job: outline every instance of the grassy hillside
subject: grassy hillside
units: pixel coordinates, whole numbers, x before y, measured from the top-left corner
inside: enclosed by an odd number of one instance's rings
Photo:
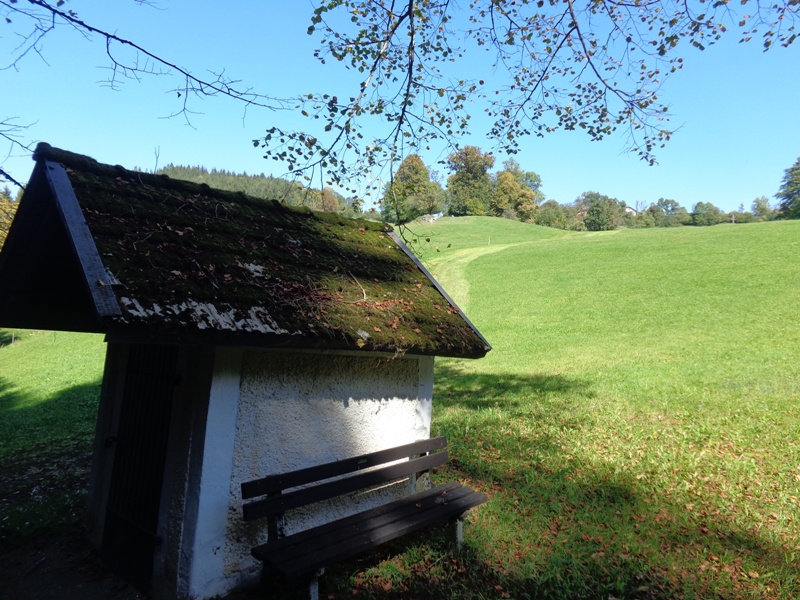
[[[0,544],[9,547],[45,529],[50,530],[79,521],[82,517],[91,461],[91,451],[105,348],[102,336],[57,332],[40,332],[0,330],[0,465],[0,490]]]
[[[569,236],[569,232],[499,218],[485,217],[444,217],[433,223],[411,223],[401,232],[417,255],[430,267],[434,268],[437,279],[447,283],[446,289],[464,311],[469,310],[469,282],[466,276],[466,266],[476,258],[502,251],[512,246],[558,239]]]
[[[735,226],[625,231],[572,235],[504,246],[501,251],[474,253],[474,247],[428,263],[495,348],[480,362],[437,360],[435,429],[450,436],[461,474],[493,495],[469,532],[478,556],[506,575],[505,585],[520,594],[560,598],[655,597],[792,598],[800,596],[800,529],[795,519],[800,503],[800,314],[795,310],[800,294],[800,222],[783,222]]]
[[[406,239],[410,239],[418,253],[431,257],[445,257],[459,251],[470,248],[486,248],[499,245],[504,246],[547,239],[559,238],[570,234],[565,231],[498,218],[469,216],[456,218],[444,217],[432,223],[416,222],[404,226]]]

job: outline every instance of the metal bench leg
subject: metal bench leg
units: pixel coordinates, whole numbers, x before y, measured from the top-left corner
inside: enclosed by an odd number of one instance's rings
[[[323,575],[326,569],[322,568],[315,572],[311,579],[309,580],[308,595],[309,600],[319,600],[319,577]]]
[[[450,541],[456,550],[460,550],[463,543],[463,520],[466,514],[465,512],[453,520],[450,525]]]

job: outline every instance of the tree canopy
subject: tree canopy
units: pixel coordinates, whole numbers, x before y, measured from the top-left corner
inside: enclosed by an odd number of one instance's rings
[[[762,196],[753,200],[751,207],[751,211],[755,219],[763,221],[771,220],[775,218],[775,211],[771,206],[769,200],[766,196]]]
[[[659,200],[648,208],[648,212],[652,217],[654,221],[654,225],[658,227],[673,227],[687,224],[691,221],[691,217],[685,208],[681,206],[678,202],[672,199],[659,198]]]
[[[595,141],[618,131],[628,135],[628,147],[649,163],[672,134],[667,103],[660,94],[665,81],[682,67],[688,47],[705,48],[733,30],[743,42],[758,36],[764,49],[792,44],[797,38],[798,0],[744,0],[740,3],[667,0],[601,0],[579,3],[569,0],[476,0],[467,4],[441,0],[317,0],[307,31],[320,42],[315,56],[324,63],[336,63],[358,76],[351,92],[337,95],[328,90],[312,90],[293,98],[280,98],[229,78],[223,70],[201,78],[202,68],[190,68],[78,17],[65,0],[20,0],[0,3],[0,16],[20,42],[2,67],[19,69],[26,57],[37,54],[57,25],[105,42],[111,87],[127,77],[134,79],[171,72],[181,76],[174,114],[191,114],[192,100],[198,96],[223,96],[253,107],[294,109],[309,118],[309,128],[288,131],[273,123],[252,143],[263,148],[265,157],[285,164],[290,172],[309,176],[322,170],[326,184],[346,184],[385,166],[398,163],[404,156],[444,142],[455,152],[459,135],[469,130],[472,110],[484,110],[492,119],[487,133],[501,151],[514,154],[521,136],[541,136],[557,130],[582,130]],[[12,120],[0,122],[0,135],[13,144],[22,144]],[[384,127],[377,133],[367,133],[366,123]]]
[[[523,221],[533,221],[536,210],[544,198],[540,189],[541,185],[541,178],[537,173],[523,171],[519,163],[514,159],[509,158],[503,164],[504,169],[496,175],[495,188],[490,204],[492,214]]]
[[[452,173],[447,182],[450,199],[449,213],[455,216],[472,215],[486,215],[490,210],[490,204],[492,196],[492,189],[489,171],[494,166],[495,158],[489,153],[485,153],[478,147],[468,145],[452,153],[448,158],[448,167]]]
[[[576,201],[575,205],[583,208],[585,213],[584,222],[586,229],[590,231],[604,231],[616,229],[621,223],[625,205],[624,203],[597,192],[589,191],[591,192],[584,192]]]
[[[691,216],[693,224],[699,226],[709,226],[721,223],[725,218],[725,217],[721,210],[713,204],[709,202],[699,202],[694,205],[693,211]]]
[[[451,140],[454,135],[468,131],[472,101],[482,99],[493,124],[488,134],[504,152],[514,153],[520,136],[541,135],[558,130],[582,130],[595,141],[621,129],[629,135],[629,147],[647,161],[654,162],[654,152],[672,136],[667,105],[659,96],[664,80],[681,68],[687,46],[702,49],[716,42],[729,29],[738,28],[745,42],[758,32],[766,49],[776,43],[789,46],[795,39],[796,1],[786,0],[765,4],[744,1],[741,9],[724,2],[639,1],[632,3],[604,0],[588,3],[554,0],[526,1],[506,0],[474,1],[463,7],[447,0],[333,0],[321,3],[314,12],[309,33],[321,35],[320,61],[338,61],[363,76],[359,92],[346,99],[310,94],[304,104],[310,116],[322,118],[335,136],[331,144],[317,140],[317,148],[310,148],[306,137],[279,132],[292,141],[281,147],[301,161],[313,161],[315,154],[328,165],[341,166],[337,146],[354,147],[361,132],[358,122],[362,115],[380,115],[391,126],[379,143],[365,148],[366,164],[375,164],[382,153],[395,153],[400,147],[425,148],[438,139]],[[450,64],[468,60],[482,50],[490,50],[490,62],[475,75],[453,76]],[[274,131],[263,140],[268,154],[275,155]]]
[[[441,212],[444,207],[444,192],[439,184],[431,181],[430,173],[418,154],[411,154],[404,159],[386,190],[384,199],[382,203],[382,213],[387,220],[398,223],[405,223],[423,215]]]

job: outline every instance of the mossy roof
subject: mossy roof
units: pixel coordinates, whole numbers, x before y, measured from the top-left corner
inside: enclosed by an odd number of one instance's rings
[[[179,180],[102,164],[88,157],[40,144],[34,155],[37,165],[25,195],[52,193],[78,254],[97,316],[98,331],[143,335],[160,340],[212,340],[216,343],[342,349],[467,357],[482,357],[491,347],[393,232],[384,224],[313,211]],[[61,168],[69,185],[35,185],[35,177],[57,177]],[[68,217],[70,201],[77,204],[85,226]],[[12,226],[8,236],[24,238],[25,232]],[[90,240],[82,242],[79,230],[88,226]],[[0,253],[0,285],[3,276]],[[28,199],[23,197],[20,212]],[[0,326],[3,305],[0,300]]]

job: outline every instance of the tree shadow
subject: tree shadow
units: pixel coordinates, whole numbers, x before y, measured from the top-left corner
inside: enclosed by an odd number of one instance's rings
[[[789,539],[782,543],[757,530],[743,528],[725,512],[691,509],[677,497],[588,452],[576,457],[566,452],[564,441],[586,427],[603,426],[581,405],[596,398],[591,381],[557,375],[468,374],[447,363],[437,366],[435,433],[447,434],[454,465],[434,475],[437,480],[458,479],[490,495],[489,503],[470,512],[465,533],[467,544],[460,553],[451,552],[443,527],[388,544],[375,552],[331,567],[321,581],[323,598],[534,598],[615,599],[720,598],[800,598],[800,581],[790,573],[800,572],[800,566]],[[0,420],[19,417],[14,435],[29,440],[25,452],[0,462],[0,486],[5,492],[0,500],[0,540],[9,548],[37,533],[72,523],[81,515],[89,469],[94,413],[85,416],[84,425],[65,426],[48,418],[98,391],[100,382],[66,389],[47,401],[20,410],[25,397],[0,376]],[[46,443],[37,443],[35,431],[40,428],[59,432]],[[233,595],[238,599],[264,597],[261,590]]]
[[[548,401],[556,397],[570,395],[578,397],[590,398],[594,397],[590,381],[565,376],[539,373],[523,376],[515,374],[493,374],[463,371],[457,364],[445,363],[436,363],[436,374],[435,401],[437,405],[453,406],[457,405],[472,409],[484,408],[499,403],[505,406],[520,406],[520,399],[527,401],[533,399]]]
[[[476,476],[505,478],[509,473],[517,473],[522,465],[529,471],[545,467],[542,461],[561,452],[560,438],[568,433],[595,424],[592,415],[578,408],[595,395],[591,382],[583,379],[559,375],[535,374],[522,376],[514,374],[495,374],[462,372],[457,365],[437,364],[434,397],[434,433],[447,435],[454,463],[461,469],[472,470]],[[555,424],[549,427],[536,426],[545,422]]]
[[[0,499],[0,540],[7,549],[14,548],[44,531],[52,531],[75,525],[83,517],[85,498],[91,466],[91,456],[100,381],[65,388],[43,401],[33,403],[28,394],[11,384],[6,378],[0,377],[0,483],[3,493]]]
[[[635,472],[592,452],[570,453],[568,440],[582,428],[603,427],[582,404],[596,397],[590,381],[556,375],[539,374],[528,376],[461,372],[457,366],[437,365],[433,433],[448,435],[453,465],[436,474],[436,479],[458,479],[490,495],[490,503],[471,512],[467,538],[473,552],[460,555],[457,570],[432,578],[424,572],[411,572],[396,592],[385,593],[390,577],[378,566],[365,597],[414,597],[427,588],[427,597],[447,598],[448,589],[464,589],[463,597],[560,598],[708,598],[796,597],[800,592],[800,580],[795,576],[800,564],[791,543],[746,525],[733,514],[700,496],[687,504],[686,495],[651,484]],[[676,480],[687,474],[675,473]]]
[[[15,339],[15,334],[10,331],[6,330],[0,329],[0,347],[11,345]]]

